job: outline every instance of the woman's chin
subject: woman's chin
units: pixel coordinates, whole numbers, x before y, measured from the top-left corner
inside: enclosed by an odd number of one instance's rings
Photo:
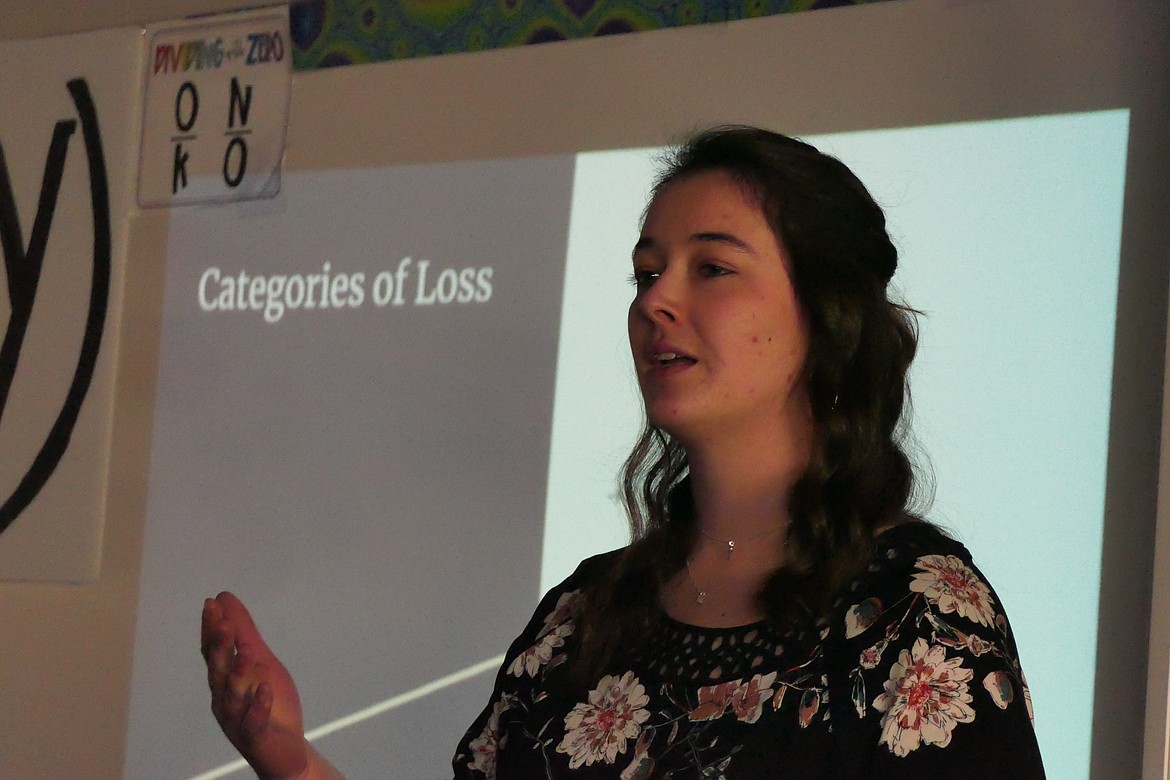
[[[651,407],[647,407],[647,417],[652,426],[666,433],[673,439],[686,446],[687,442],[698,436],[702,427],[693,415],[684,413],[681,409],[674,408],[665,410],[657,410]]]

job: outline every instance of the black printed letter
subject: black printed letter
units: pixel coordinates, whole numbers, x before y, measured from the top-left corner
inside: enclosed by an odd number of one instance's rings
[[[246,126],[248,122],[248,116],[252,95],[252,86],[248,84],[242,93],[237,77],[232,77],[230,87],[231,91],[229,109],[229,130],[234,128],[238,109],[239,118],[242,126]]]

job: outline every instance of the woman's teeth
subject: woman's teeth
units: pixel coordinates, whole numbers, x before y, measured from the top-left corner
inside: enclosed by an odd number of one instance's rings
[[[679,354],[675,352],[662,352],[654,355],[655,361],[661,364],[666,364],[680,362],[693,362],[693,359]]]

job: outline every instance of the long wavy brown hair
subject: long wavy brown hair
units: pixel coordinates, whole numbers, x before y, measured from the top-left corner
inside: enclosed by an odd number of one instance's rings
[[[785,630],[806,626],[827,613],[838,593],[869,564],[876,530],[918,519],[909,507],[915,491],[914,470],[904,446],[903,412],[909,400],[907,374],[917,346],[916,311],[890,299],[887,289],[899,256],[887,232],[883,211],[847,165],[804,142],[762,129],[729,125],[704,132],[667,154],[651,199],[675,182],[712,169],[730,174],[760,208],[788,258],[790,277],[808,327],[809,346],[803,372],[816,431],[810,464],[791,489],[786,564],[772,575],[756,598],[765,619]],[[659,590],[683,568],[695,540],[695,519],[688,478],[688,454],[668,433],[647,423],[622,472],[622,487],[633,539],[605,575],[585,589],[580,626],[581,653],[571,667],[573,678],[584,683],[598,675],[619,645],[641,635],[660,615]]]

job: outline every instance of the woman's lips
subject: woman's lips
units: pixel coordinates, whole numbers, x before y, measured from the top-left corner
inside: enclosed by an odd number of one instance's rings
[[[681,353],[670,351],[656,352],[652,357],[652,362],[657,365],[668,365],[684,363],[689,364],[696,363],[695,359]]]
[[[647,367],[649,371],[657,375],[673,373],[688,368],[698,362],[695,358],[672,346],[663,345],[655,348],[649,352],[647,359]]]

